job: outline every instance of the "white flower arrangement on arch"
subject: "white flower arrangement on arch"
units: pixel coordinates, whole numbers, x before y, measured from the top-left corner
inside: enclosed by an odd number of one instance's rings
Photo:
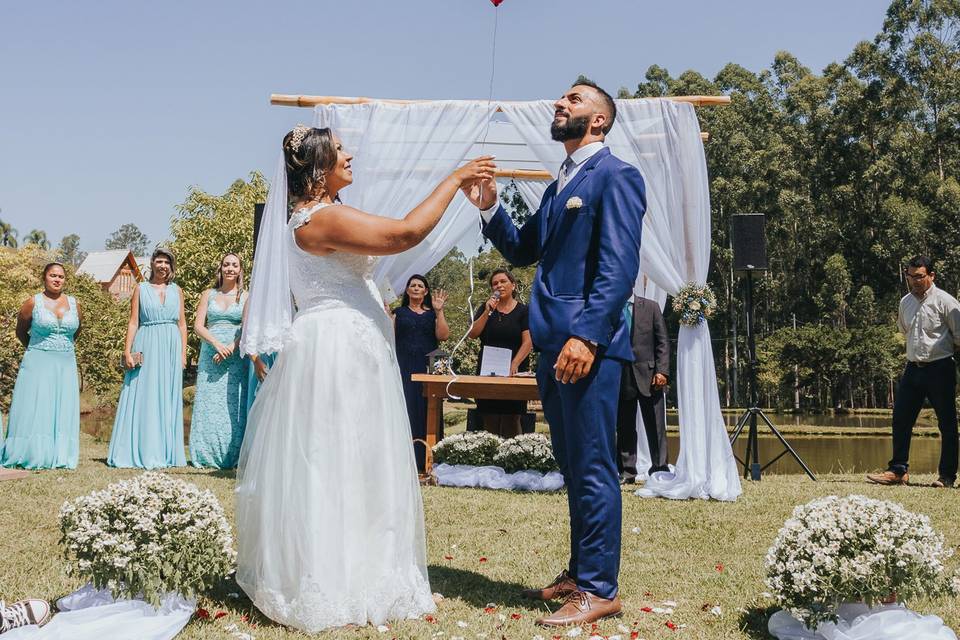
[[[780,606],[813,630],[822,621],[837,621],[837,609],[841,603],[863,601],[869,605],[895,598],[902,601],[918,597],[957,594],[960,583],[957,574],[946,569],[945,562],[954,552],[944,546],[944,538],[932,528],[927,516],[910,512],[898,504],[857,495],[844,497],[832,496],[817,499],[795,508],[791,518],[786,521],[766,556],[766,583]]]
[[[679,314],[679,322],[684,325],[694,327],[702,323],[713,316],[717,305],[715,294],[708,285],[689,282],[683,286],[673,298],[672,309]]]
[[[234,568],[236,558],[231,529],[222,507],[212,492],[160,473],[148,472],[133,478],[108,485],[105,489],[65,502],[59,512],[61,540],[70,575],[86,577],[97,589],[109,589],[115,598],[134,598],[141,594],[144,600],[158,607],[164,594],[174,592],[190,599],[216,585]]]

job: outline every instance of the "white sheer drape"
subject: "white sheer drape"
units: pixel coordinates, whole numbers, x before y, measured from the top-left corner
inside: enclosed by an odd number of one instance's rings
[[[352,105],[320,105],[315,110],[315,126],[331,128],[341,138],[344,148],[354,156],[352,166],[355,183],[340,194],[345,203],[367,212],[394,218],[402,217],[427,196],[439,182],[461,163],[470,149],[480,137],[496,106],[473,102],[441,101],[402,105],[386,103],[372,103]],[[449,252],[466,233],[479,224],[478,212],[459,194],[442,220],[424,242],[410,251],[381,259],[373,275],[384,292],[387,284],[399,295],[409,276],[415,273],[425,273]]]
[[[160,607],[156,608],[141,599],[114,600],[108,590],[98,590],[89,584],[57,601],[57,611],[50,622],[42,627],[32,625],[11,630],[3,634],[5,640],[106,640],[118,638],[136,638],[140,640],[171,640],[181,632],[196,612],[196,599],[188,600],[176,594],[168,594],[163,599]]]
[[[663,100],[618,101],[618,119],[606,142],[616,156],[638,167],[645,179],[648,203],[641,249],[641,274],[646,274],[648,283],[639,278],[635,290],[647,290],[651,281],[657,288],[650,292],[660,302],[664,293],[675,294],[687,282],[705,282],[709,263],[711,229],[708,180],[699,126],[693,105]],[[739,477],[720,409],[709,330],[705,323],[695,328],[681,327],[677,351],[677,381],[681,444],[675,473],[660,472],[647,481],[646,494],[674,498],[710,498],[733,501],[741,492]],[[549,127],[554,111],[552,101],[502,104],[503,111],[541,163],[554,174],[565,156],[564,148],[549,138]]]
[[[618,101],[618,119],[606,142],[616,156],[638,167],[646,180],[648,204],[641,249],[641,274],[633,290],[664,305],[667,294],[675,294],[686,282],[705,282],[709,262],[711,229],[708,181],[698,121],[692,105],[662,100]],[[473,102],[434,102],[409,105],[380,103],[317,106],[315,125],[332,127],[354,157],[353,166],[356,184],[342,192],[343,201],[369,212],[398,218],[412,208],[448,173],[461,162],[482,134],[496,106]],[[677,349],[677,380],[681,443],[675,473],[660,473],[648,481],[646,494],[677,498],[735,499],[741,492],[739,477],[721,413],[709,331],[705,323],[695,328],[681,327]],[[425,243],[403,254],[382,259],[376,271],[377,280],[399,294],[409,274],[428,271],[477,224],[477,211],[458,198]],[[543,167],[555,175],[565,155],[564,147],[550,139],[549,128],[554,112],[552,101],[500,104],[505,116]],[[515,180],[525,202],[535,211],[548,182]]]

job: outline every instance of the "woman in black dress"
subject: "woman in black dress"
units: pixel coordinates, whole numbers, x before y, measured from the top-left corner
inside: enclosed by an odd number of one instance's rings
[[[470,338],[480,337],[481,352],[477,373],[482,369],[482,347],[489,346],[511,349],[512,354],[510,374],[515,375],[519,372],[526,372],[529,368],[529,355],[533,347],[528,324],[528,307],[515,298],[516,280],[512,273],[505,269],[496,269],[490,277],[491,296],[475,317],[469,333]],[[526,411],[526,401],[477,399],[477,409],[485,430],[507,438],[521,434],[521,417]]]
[[[426,436],[426,399],[423,394],[422,385],[411,380],[413,373],[427,373],[427,354],[437,348],[439,342],[449,337],[449,327],[442,311],[448,295],[442,289],[432,295],[425,276],[415,274],[409,278],[402,299],[402,304],[393,313],[395,328],[397,358],[402,378],[405,398],[413,438],[423,440]],[[414,447],[418,469],[423,473],[425,466],[425,446],[421,443],[415,443]],[[441,432],[438,437],[443,437]]]

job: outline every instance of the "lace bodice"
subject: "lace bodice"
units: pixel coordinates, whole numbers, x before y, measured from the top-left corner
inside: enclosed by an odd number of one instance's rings
[[[294,234],[295,230],[309,222],[311,218],[328,205],[322,203],[317,205],[295,211],[288,224],[290,287],[294,297],[298,314],[322,309],[337,308],[353,308],[366,312],[374,308],[383,316],[382,299],[371,276],[377,261],[375,257],[339,252],[323,256],[314,255],[306,252],[297,246]]]
[[[232,293],[224,295],[215,289],[211,289],[208,298],[208,303],[206,321],[206,325],[209,327],[220,324],[226,324],[239,326],[242,322],[244,297],[242,293],[239,302],[236,298],[236,295]],[[229,303],[225,308],[221,305],[229,300]]]
[[[29,349],[48,351],[61,351],[65,352],[74,351],[74,336],[79,326],[79,318],[75,299],[71,296],[67,297],[69,305],[62,319],[58,319],[55,313],[45,306],[43,293],[37,293],[34,298],[34,304],[30,329]]]

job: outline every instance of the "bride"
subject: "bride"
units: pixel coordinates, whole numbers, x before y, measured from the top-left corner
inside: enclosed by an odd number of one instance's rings
[[[426,569],[423,510],[401,381],[394,350],[392,325],[371,277],[375,256],[399,253],[417,245],[433,229],[461,186],[493,177],[492,157],[481,157],[454,171],[419,205],[399,221],[372,215],[339,203],[338,192],[352,182],[351,159],[331,130],[298,126],[283,138],[283,163],[272,188],[258,241],[249,312],[242,341],[244,353],[265,353],[283,348],[251,408],[237,472],[236,502],[238,542],[237,582],[260,610],[272,620],[311,633],[338,626],[374,624],[422,615],[435,609]],[[290,295],[296,303],[296,315],[291,320]],[[294,212],[286,223],[288,197]]]

